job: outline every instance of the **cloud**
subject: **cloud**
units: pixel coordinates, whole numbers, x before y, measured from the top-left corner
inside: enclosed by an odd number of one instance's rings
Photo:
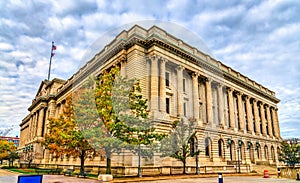
[[[56,54],[53,58],[52,73],[51,78],[55,77],[67,79],[87,60],[82,60],[83,56],[89,51],[93,54],[101,49],[101,45],[111,41],[111,37],[117,34],[120,26],[138,21],[143,24],[142,20],[159,20],[165,23],[151,21],[162,26],[169,22],[173,22],[182,26],[194,33],[185,41],[201,50],[206,50],[219,60],[250,78],[274,91],[281,100],[279,104],[279,113],[282,135],[283,137],[300,136],[299,132],[293,128],[299,123],[300,75],[300,42],[299,38],[300,32],[300,1],[241,1],[237,0],[220,2],[208,0],[180,1],[176,0],[162,1],[158,0],[141,2],[137,0],[120,1],[122,0],[110,1],[101,0],[73,1],[69,0],[61,2],[54,0],[46,1],[38,0],[25,2],[18,0],[0,1],[0,56],[0,118],[1,122],[0,128],[7,127],[7,124],[14,124],[14,130],[10,135],[17,135],[19,131],[18,125],[28,113],[27,109],[30,105],[40,84],[47,76],[51,45],[52,40],[57,46]],[[166,26],[169,32],[179,37],[186,36],[180,31],[176,31],[170,26]],[[88,50],[90,46],[99,42],[99,50]],[[117,31],[112,34],[106,34],[107,31]]]

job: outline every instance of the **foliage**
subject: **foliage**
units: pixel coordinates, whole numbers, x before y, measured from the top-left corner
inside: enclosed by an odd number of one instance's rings
[[[46,149],[56,157],[60,157],[64,155],[68,156],[79,157],[81,161],[81,167],[80,171],[83,172],[84,170],[84,161],[87,157],[92,156],[96,153],[94,149],[88,142],[84,137],[80,131],[77,126],[77,121],[75,120],[73,107],[72,102],[72,97],[70,94],[66,99],[65,107],[62,115],[58,118],[53,118],[49,119],[48,127],[48,131],[46,135],[45,134],[45,139],[43,143]]]
[[[3,160],[9,160],[9,166],[11,166],[11,163],[12,165],[14,160],[19,158],[18,154],[16,150],[17,150],[17,148],[14,144],[13,142],[9,142],[5,140],[0,140],[0,158],[1,162]]]
[[[178,121],[174,121],[173,126],[171,133],[168,137],[161,141],[161,150],[162,156],[169,156],[179,160],[183,163],[183,173],[186,174],[186,159],[191,156],[198,155],[200,151],[194,149],[192,150],[190,149],[195,147],[191,147],[191,141],[195,136],[195,125],[196,127],[194,120],[185,120],[182,118]]]
[[[73,99],[73,103],[75,114],[76,119],[78,123],[79,128],[85,138],[99,153],[106,156],[106,173],[109,174],[111,173],[111,156],[113,152],[119,153],[124,145],[122,141],[115,137],[113,137],[111,133],[107,130],[105,126],[100,119],[95,103],[95,95],[94,97],[95,92],[94,85],[95,87],[95,82],[93,78],[89,78],[89,79],[85,81],[83,85],[77,89],[74,93]]]
[[[150,120],[148,119],[149,113],[147,104],[147,100],[142,97],[140,84],[138,80],[121,77],[119,73],[119,67],[115,66],[106,71],[105,71],[100,75],[99,79],[96,83],[95,98],[98,111],[101,120],[109,132],[114,137],[116,137],[130,146],[133,151],[139,152],[141,145],[150,145],[165,138],[165,134],[155,132],[155,128],[151,126]],[[139,160],[140,158],[140,152],[139,154]]]
[[[290,138],[292,139],[288,139],[282,142],[281,147],[281,152],[279,157],[279,161],[285,162],[286,164],[290,165],[295,166],[295,164],[300,164],[300,143],[298,138]]]

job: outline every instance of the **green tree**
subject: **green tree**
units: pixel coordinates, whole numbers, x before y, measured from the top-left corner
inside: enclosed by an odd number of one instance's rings
[[[300,164],[300,143],[298,138],[292,138],[290,139],[284,140],[281,144],[281,152],[279,156],[279,161],[285,162],[285,163],[294,167],[296,164]]]
[[[85,138],[100,154],[105,155],[106,159],[106,174],[111,174],[111,157],[113,153],[119,153],[124,146],[124,142],[115,137],[108,131],[103,123],[100,118],[95,104],[95,82],[93,78],[90,78],[83,83],[74,93],[73,98],[73,103],[75,114],[76,121],[78,122],[78,126],[80,130]]]
[[[161,141],[161,150],[162,156],[169,156],[176,159],[180,160],[183,164],[183,174],[186,174],[186,162],[187,158],[196,155],[198,155],[200,151],[195,149],[191,146],[191,142],[195,136],[195,128],[196,126],[194,120],[186,120],[182,118],[180,120],[176,121],[174,121],[170,135],[166,138]]]
[[[81,166],[80,167],[80,174],[83,174],[84,170],[84,163],[86,158],[95,155],[96,153],[94,149],[88,142],[84,137],[80,131],[77,125],[77,121],[75,120],[73,107],[72,102],[72,97],[70,94],[66,99],[66,103],[63,114],[58,118],[53,118],[49,119],[48,127],[48,131],[46,135],[45,134],[45,139],[43,143],[46,149],[49,149],[50,153],[51,153],[56,157],[61,157],[62,155],[71,156],[75,157],[75,158],[79,157]]]
[[[148,118],[149,114],[147,104],[147,100],[142,97],[140,84],[138,80],[134,79],[129,79],[125,77],[121,77],[119,73],[119,67],[115,66],[108,71],[104,71],[100,76],[97,82],[95,95],[98,112],[101,120],[112,136],[116,137],[122,141],[130,145],[134,151],[136,151],[139,157],[138,176],[141,176],[140,158],[141,154],[141,145],[144,147],[152,144],[163,139],[165,134],[155,132],[155,128],[151,124]]]

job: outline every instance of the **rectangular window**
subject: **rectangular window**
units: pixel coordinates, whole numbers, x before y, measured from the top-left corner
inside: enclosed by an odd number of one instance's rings
[[[166,113],[170,114],[170,99],[168,98],[166,98]]]
[[[184,102],[184,115],[186,118],[187,114],[187,104],[188,103]]]
[[[183,92],[186,92],[186,79],[183,79]]]
[[[169,87],[170,85],[169,80],[170,82],[170,74],[171,73],[167,72],[165,74],[165,81],[166,87]]]

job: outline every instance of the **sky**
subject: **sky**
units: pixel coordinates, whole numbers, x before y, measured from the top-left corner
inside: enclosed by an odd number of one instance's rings
[[[0,5],[0,132],[9,129],[13,129],[6,135],[11,136],[19,135],[19,125],[24,117],[29,114],[28,109],[42,81],[47,78],[51,45],[54,40],[57,49],[52,62],[51,78],[69,79],[86,61],[85,56],[95,42],[109,41],[107,33],[125,26],[143,22],[161,22],[171,25],[175,25],[189,31],[203,41],[215,59],[219,60],[226,65],[275,92],[277,97],[281,100],[278,105],[281,134],[282,138],[300,137],[300,13],[300,1],[288,0],[253,1],[249,0],[224,0],[220,1],[204,0],[194,1],[180,0],[169,0],[165,1],[157,0],[146,1],[138,0],[109,0],[65,1],[46,0],[23,1],[17,0],[1,0]],[[199,46],[192,40],[183,40],[194,46]]]

